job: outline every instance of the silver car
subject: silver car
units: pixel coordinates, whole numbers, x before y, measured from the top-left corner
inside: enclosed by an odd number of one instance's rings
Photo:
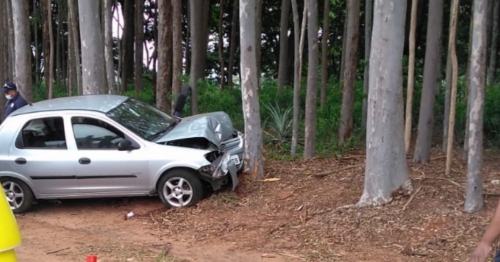
[[[114,197],[157,195],[168,207],[182,207],[195,205],[202,197],[205,188],[218,190],[224,187],[236,188],[243,165],[243,134],[233,128],[232,122],[225,112],[216,112],[175,119],[155,108],[137,100],[120,95],[89,95],[51,99],[28,105],[12,113],[0,126],[0,181],[14,213],[22,213],[30,209],[36,200],[47,199]]]

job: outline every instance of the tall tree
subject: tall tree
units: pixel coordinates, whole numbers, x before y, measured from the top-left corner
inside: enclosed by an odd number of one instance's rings
[[[8,34],[9,56],[8,62],[9,61],[15,61],[15,39],[13,17],[12,1],[6,1],[7,3],[7,14]],[[8,74],[10,79],[14,79],[15,75],[15,63],[8,63]]]
[[[115,83],[114,58],[113,53],[113,47],[112,24],[112,0],[104,0],[104,33],[105,54],[106,74],[107,78],[108,94],[115,94],[116,90]]]
[[[436,85],[438,74],[438,66],[440,54],[440,40],[442,29],[443,8],[444,0],[434,0],[429,2],[429,9],[427,35],[426,49],[424,67],[424,76],[419,117],[417,138],[413,160],[416,163],[424,164],[429,162],[430,157],[430,152],[432,140],[432,136],[434,108]]]
[[[84,95],[93,94],[102,94],[106,81],[104,66],[104,48],[101,28],[99,6],[99,0],[88,0],[84,1],[78,1],[79,15],[81,44],[82,50],[82,73],[83,93]]]
[[[339,143],[344,144],[347,139],[351,136],[353,127],[354,92],[355,87],[357,60],[357,50],[358,46],[359,24],[360,0],[351,0],[346,2],[347,4],[347,17],[346,24],[347,22],[346,45],[346,55],[344,63],[343,89],[341,111],[341,119],[339,131]]]
[[[54,73],[54,49],[53,20],[52,16],[53,12],[52,7],[52,0],[43,0],[42,3],[44,14],[45,19],[44,24],[44,34],[45,42],[44,56],[45,78],[47,90],[47,98],[52,100],[53,95]]]
[[[180,93],[182,82],[181,84],[182,66],[183,53],[182,46],[182,0],[171,0],[172,10],[172,27],[173,49],[173,64],[172,62],[173,71],[172,78],[173,76],[172,90],[175,97]]]
[[[32,85],[31,62],[32,57],[31,53],[30,44],[31,43],[30,39],[28,3],[23,1],[12,1],[12,11],[14,35],[15,55],[15,63],[14,78],[18,89],[28,102],[32,102]]]
[[[371,49],[372,28],[373,26],[373,0],[366,0],[365,5],[365,63],[364,72],[363,95],[364,95],[363,100],[362,125],[365,129],[367,118],[367,100],[369,84],[369,60]]]
[[[321,84],[320,99],[320,103],[321,107],[324,107],[326,103],[326,98],[327,86],[329,77],[328,72],[328,56],[329,50],[328,45],[329,35],[330,13],[330,0],[325,0],[324,3],[324,9],[322,35],[322,45],[321,50],[322,54],[321,61]],[[369,3],[373,0],[368,0]]]
[[[288,58],[288,40],[289,22],[290,4],[290,0],[282,0],[281,9],[280,25],[279,46],[279,52],[278,85],[278,89],[280,92],[287,83],[288,77],[287,72],[288,74],[288,66],[286,62]],[[328,0],[324,2],[329,2]]]
[[[135,23],[135,15],[134,10],[135,0],[124,0],[121,2],[122,10],[122,15],[124,20],[123,31],[123,35],[121,41],[121,82],[121,91],[124,92],[126,91],[128,83],[132,82],[134,74],[134,45]]]
[[[407,90],[407,97],[405,111],[406,109],[405,126],[405,153],[409,154],[411,142],[412,126],[412,119],[413,97],[414,81],[415,59],[415,39],[417,19],[418,0],[412,0],[411,17],[410,25],[409,48],[409,58]]]
[[[375,0],[374,13],[374,19],[370,65],[368,107],[368,116],[366,138],[366,161],[364,190],[357,206],[377,205],[387,203],[391,198],[392,193],[401,188],[405,190],[411,190],[411,183],[404,150],[404,130],[403,107],[402,76],[402,65],[405,31],[406,1],[395,1]]]
[[[81,95],[83,94],[83,84],[81,67],[80,48],[80,43],[79,38],[80,40],[79,29],[79,22],[77,7],[75,4],[75,0],[68,0],[68,4],[70,24],[71,37],[73,41],[74,45],[73,46],[73,50],[70,50],[72,54],[70,54],[74,57],[75,65],[76,77],[78,94]]]
[[[257,61],[255,45],[256,43],[256,18],[255,16],[256,0],[240,0],[240,39],[241,61],[242,97],[245,132],[245,147],[244,166],[251,179],[256,180],[262,178],[263,174],[262,149],[262,134],[259,99],[259,92],[257,74]]]
[[[472,48],[470,63],[470,106],[469,117],[470,121],[469,126],[469,133],[468,146],[469,144],[466,198],[464,206],[465,211],[471,213],[478,211],[483,207],[483,178],[482,174],[483,158],[483,123],[485,82],[486,80],[486,52],[487,48],[486,41],[486,22],[487,0],[474,0]]]
[[[0,83],[4,83],[9,79],[8,72],[9,51],[9,47],[8,43],[9,39],[9,35],[8,33],[3,36],[5,37],[0,38]],[[2,1],[0,4],[0,32],[8,32],[8,19],[9,13],[8,15],[7,1]],[[0,96],[0,109],[3,109],[5,104],[6,100],[4,96]],[[5,115],[1,113],[2,117]]]
[[[218,50],[220,73],[220,89],[224,89],[225,78],[224,51],[224,19],[224,13],[225,11],[224,0],[220,0],[219,7],[219,19],[218,46]]]
[[[172,82],[172,62],[171,64],[172,56],[171,57],[173,45],[172,36],[172,10],[171,1],[165,0],[159,0],[158,3],[158,66],[158,72],[156,88],[156,107],[165,112],[170,112],[172,106],[169,98],[171,92],[169,88]]]
[[[317,86],[318,78],[317,74],[318,66],[318,9],[317,0],[307,0],[308,10],[307,16],[308,22],[308,66],[307,87],[305,111],[305,137],[304,158],[309,159],[313,157],[315,153],[316,139],[316,115],[317,93]]]
[[[496,67],[496,63],[498,48],[498,39],[500,28],[499,30],[500,22],[500,1],[495,0],[493,4],[493,21],[492,25],[491,44],[490,51],[489,64],[487,74],[487,85],[493,84],[495,80]]]
[[[228,66],[228,85],[229,87],[233,87],[233,75],[234,69],[235,57],[237,46],[237,34],[238,30],[239,4],[239,0],[234,0],[231,26],[230,45],[230,50]]]
[[[144,0],[136,0],[135,7],[135,59],[134,74],[135,92],[137,98],[139,93],[143,86],[143,49],[144,27]]]

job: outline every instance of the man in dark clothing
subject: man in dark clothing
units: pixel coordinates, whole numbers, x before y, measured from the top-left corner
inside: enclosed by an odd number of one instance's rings
[[[5,107],[5,118],[7,118],[11,113],[20,108],[28,104],[27,103],[26,101],[17,90],[17,86],[12,82],[6,82],[3,87],[2,90],[7,100]]]

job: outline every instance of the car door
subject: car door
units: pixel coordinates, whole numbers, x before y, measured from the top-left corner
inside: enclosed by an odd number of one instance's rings
[[[13,142],[9,151],[10,167],[12,171],[26,177],[32,181],[36,191],[40,193],[42,197],[53,196],[65,196],[78,194],[78,186],[76,180],[74,165],[74,156],[67,146],[66,136],[63,117],[57,116],[37,118],[27,121],[18,133],[15,143]]]
[[[147,155],[144,148],[125,134],[121,129],[111,124],[103,118],[84,116],[73,116],[71,119],[73,137],[76,145],[77,162],[75,160],[77,181],[82,194],[86,194],[108,196],[133,195],[143,194],[150,191],[148,187],[149,183]],[[131,140],[136,145],[138,149],[127,151],[119,151],[117,148],[119,142],[124,139]]]

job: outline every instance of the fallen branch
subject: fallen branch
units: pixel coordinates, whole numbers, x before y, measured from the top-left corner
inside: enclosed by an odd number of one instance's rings
[[[456,186],[462,188],[462,186],[458,183],[450,179],[444,178],[428,177],[420,177],[412,179],[415,180],[423,180],[427,179],[442,180],[447,181]]]
[[[325,176],[340,172],[364,166],[364,164],[357,164],[359,165],[354,165],[346,167],[332,171],[325,172],[313,174],[312,176],[320,178]]]
[[[423,187],[419,187],[416,191],[410,198],[404,206],[402,210],[402,211],[406,211],[405,210],[410,203],[414,198],[420,191],[422,188]]]
[[[63,251],[68,250],[72,247],[67,247],[65,248],[56,250],[45,253],[47,254],[53,254]]]

